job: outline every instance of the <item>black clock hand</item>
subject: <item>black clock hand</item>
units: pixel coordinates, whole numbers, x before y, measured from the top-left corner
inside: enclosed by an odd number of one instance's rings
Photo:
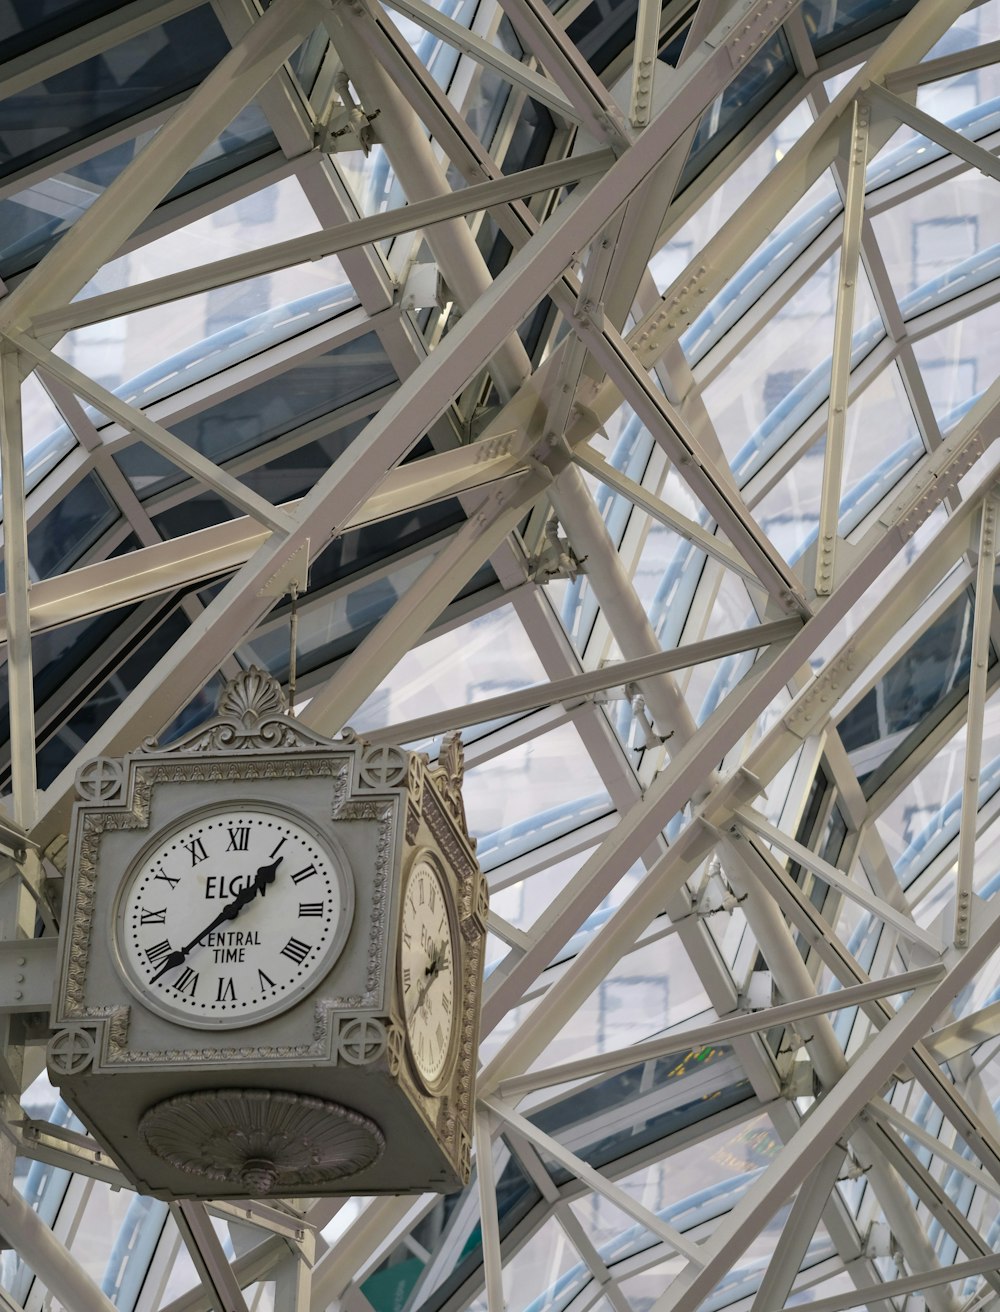
[[[235,919],[243,908],[259,894],[263,897],[267,887],[276,877],[277,866],[284,858],[279,856],[271,865],[260,867],[253,881],[240,891],[233,900],[222,909],[212,922],[184,947],[169,954],[160,970],[152,978],[149,983],[154,984],[168,971],[182,964],[190,953],[210,933],[228,920]]]
[[[431,988],[441,969],[440,959],[437,952],[430,958],[425,973],[425,978],[418,986],[416,1003],[409,1012],[407,1019],[411,1020],[422,1007]]]

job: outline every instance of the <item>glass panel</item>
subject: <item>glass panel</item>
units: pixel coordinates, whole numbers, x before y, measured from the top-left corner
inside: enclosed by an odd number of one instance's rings
[[[205,264],[243,254],[261,247],[317,232],[321,226],[298,181],[294,176],[274,183],[141,246],[125,255],[106,263],[82,290],[78,299],[118,290]],[[206,317],[209,321],[225,316],[225,307],[213,291],[213,301]],[[162,307],[160,314],[168,313],[170,307]]]
[[[875,821],[903,886],[908,887],[927,865],[958,834],[965,746],[964,726],[890,803]],[[984,714],[980,806],[1000,788],[1000,700],[994,695],[987,704]]]
[[[119,8],[122,0],[11,0],[0,9],[0,61],[6,62],[23,53],[52,41],[58,37]]]
[[[678,936],[674,934],[627,953],[612,967],[597,989],[581,1002],[563,1028],[538,1059],[536,1069],[632,1045],[702,1014],[714,1015],[707,994]]]
[[[505,605],[428,641],[408,652],[380,687],[352,717],[352,725],[361,732],[457,706],[474,704],[478,700],[498,696],[544,681],[546,674],[526,635],[512,605]]]
[[[990,305],[977,313],[959,318],[951,325],[914,343],[914,351],[936,417],[943,431],[949,431],[993,381],[997,373],[996,361],[1000,350],[1000,306]]]
[[[21,192],[0,201],[0,275],[8,278],[33,266],[78,219],[156,133],[150,130],[40,181]],[[277,142],[265,117],[255,104],[246,107],[169,193],[164,203],[276,150]]]
[[[813,48],[818,54],[835,49],[882,26],[898,20],[912,8],[915,0],[804,0],[801,10]]]
[[[780,32],[761,48],[731,82],[702,117],[678,184],[678,192],[682,191],[726,146],[781,87],[794,75],[795,69],[784,35]]]
[[[844,444],[844,467],[839,526],[842,535],[851,530],[925,452],[895,363],[886,368],[848,407]],[[755,517],[788,560],[795,561],[816,537],[826,441],[825,434],[776,480],[773,489],[754,506]]]
[[[193,88],[231,48],[209,5],[205,5],[172,19],[3,101],[0,135],[0,176],[7,176],[37,161]]]
[[[677,1055],[638,1065],[571,1094],[551,1106],[531,1113],[532,1121],[596,1168],[752,1097],[752,1091],[731,1048],[720,1046],[693,1051],[681,1050]],[[549,1168],[560,1183],[569,1175],[549,1160]]]
[[[829,391],[839,255],[834,255],[770,318],[763,323],[723,373],[703,390],[704,401],[738,480],[743,485],[828,398]],[[852,361],[856,364],[885,333],[864,270],[859,271]]]
[[[219,464],[275,438],[300,425],[349,404],[397,380],[375,333],[366,333],[325,354],[313,357],[171,426],[175,435]],[[122,450],[114,459],[143,499],[187,478],[164,458],[140,443]],[[349,441],[358,430],[345,429]]]
[[[517,855],[568,832],[613,809],[606,790],[574,726],[567,724],[511,749],[487,764],[467,770],[463,791],[470,831],[479,838],[478,856],[484,869],[490,870]]]
[[[330,257],[246,281],[75,330],[64,337],[56,348],[58,355],[132,404],[144,408],[321,323],[332,320],[357,305],[357,298],[337,258]],[[96,410],[88,406],[88,412],[99,426],[105,422]]]
[[[695,257],[704,244],[736,211],[783,156],[786,151],[811,125],[813,117],[805,104],[796,107],[770,135],[705,201],[697,211],[660,250],[650,262],[650,271],[660,293],[664,292]],[[788,217],[793,217],[801,207],[801,203]]]
[[[919,192],[871,219],[905,318],[911,318],[996,276],[995,257],[1000,237],[1000,226],[995,207],[995,185],[974,170],[967,170],[942,184]]]

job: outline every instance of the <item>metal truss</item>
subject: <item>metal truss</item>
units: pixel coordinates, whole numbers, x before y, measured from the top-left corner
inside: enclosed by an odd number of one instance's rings
[[[270,612],[327,546],[449,503],[459,520],[435,538],[433,558],[348,654],[309,671],[304,721],[336,734],[429,637],[454,637],[470,619],[512,615],[542,680],[418,717],[392,713],[371,737],[425,744],[451,728],[466,730],[469,768],[488,779],[556,731],[569,730],[608,807],[490,869],[496,961],[487,981],[477,1108],[476,1183],[447,1216],[434,1197],[220,1207],[178,1203],[162,1215],[134,1312],[256,1312],[265,1285],[276,1312],[366,1311],[365,1280],[404,1251],[419,1262],[406,1309],[525,1306],[555,1279],[531,1245],[558,1230],[577,1280],[569,1306],[692,1312],[733,1284],[732,1307],[774,1312],[808,1289],[814,1308],[889,1308],[916,1292],[934,1312],[974,1312],[1000,1295],[1000,1124],[993,1110],[1000,914],[983,853],[1000,810],[987,757],[1000,623],[994,598],[1000,378],[979,378],[971,403],[947,425],[931,396],[920,354],[938,334],[997,303],[1000,280],[960,287],[910,319],[880,220],[955,178],[1000,179],[993,137],[973,140],[916,102],[918,89],[994,66],[998,42],[921,60],[966,10],[966,0],[921,0],[889,31],[818,59],[797,0],[639,4],[617,57],[598,70],[569,34],[584,5],[515,0],[438,8],[421,0],[212,0],[233,49],[191,94],[22,170],[4,188],[8,198],[142,133],[151,139],[0,304],[0,444],[5,582],[2,615],[10,712],[10,810],[0,829],[1,1042],[0,1231],[36,1277],[24,1285],[24,1312],[53,1295],[63,1306],[105,1312],[113,1305],[78,1260],[77,1230],[91,1194],[121,1180],[88,1137],[26,1114],[18,1101],[38,1070],[36,1014],[58,925],[50,902],[77,764],[162,730],[211,680],[284,624]],[[354,293],[350,308],[142,406],[117,395],[74,348],[82,333],[336,256]],[[716,401],[739,362],[830,259],[836,262],[823,395],[743,482]],[[214,460],[173,431],[180,423],[371,335],[399,380],[302,422],[257,448]],[[38,779],[37,747],[81,705],[98,667],[35,703],[44,640],[128,605],[139,608],[104,654],[113,678],[144,624],[179,606],[187,627],[55,774]],[[296,185],[319,230],[82,296],[103,265],[279,180]],[[841,728],[966,601],[968,667],[909,728],[909,755],[873,786]],[[713,1213],[683,1222],[639,1177],[752,1117],[765,1117],[774,1152]],[[677,951],[699,987],[697,1006],[629,1043],[587,1036],[581,1016],[633,954]],[[746,1105],[713,1113],[707,1075],[704,1119],[590,1162],[588,1146],[627,1123],[610,1087],[635,1074],[635,1112],[673,1105],[664,1063],[719,1051],[739,1069]],[[853,415],[896,369],[920,447],[844,529]],[[186,0],[137,0],[0,68],[0,102],[191,10]],[[760,282],[760,295],[693,360],[685,336],[824,176],[834,199],[826,220]],[[903,863],[892,819],[949,750],[959,763],[957,815],[915,874]],[[32,549],[55,510],[96,476],[119,518],[67,566],[38,579]],[[170,192],[251,102],[264,111],[280,150],[190,195]],[[696,178],[684,171],[755,61],[787,50],[788,82],[720,144]],[[254,476],[356,426],[361,430],[295,500],[262,495]],[[720,222],[713,207],[796,103],[811,105],[812,122]],[[35,481],[21,404],[31,386],[56,406],[73,449]],[[384,559],[303,597],[303,620],[325,624],[339,598],[431,545],[395,549],[388,528]],[[814,529],[789,549],[768,499],[809,467]],[[934,158],[867,195],[865,184],[900,126],[933,144]],[[13,1186],[13,1155],[72,1181],[48,1225]],[[178,473],[150,497],[118,461],[140,442]],[[665,540],[683,566],[665,614],[651,604],[648,577]],[[174,538],[161,527],[210,492],[232,517]],[[886,333],[859,359],[855,312],[866,279]],[[613,1210],[621,1235],[642,1234],[626,1253],[584,1222],[580,1203]],[[367,206],[353,182],[372,144],[391,190]],[[542,1128],[581,1091],[599,1106],[592,1125]],[[513,1221],[503,1209],[505,1171],[517,1171],[536,1201]],[[654,282],[657,259],[695,223],[701,242]],[[163,1296],[182,1245],[200,1283]],[[644,438],[630,464],[614,457],[612,436],[630,423]],[[538,157],[515,152],[542,113],[553,129]],[[498,899],[527,886],[538,909],[518,922]],[[578,600],[579,630],[555,611],[558,588]],[[832,100],[823,76],[865,59]],[[293,57],[303,42],[320,53],[308,84]],[[494,582],[479,597],[456,602],[488,565]],[[35,938],[41,944],[18,981],[19,943]],[[487,135],[477,105],[503,101]],[[432,46],[450,58],[447,78],[432,66]],[[713,672],[719,695],[698,704]]]

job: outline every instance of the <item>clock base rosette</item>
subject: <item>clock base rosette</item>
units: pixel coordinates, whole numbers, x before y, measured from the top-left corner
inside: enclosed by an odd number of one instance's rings
[[[187,1174],[230,1187],[237,1183],[249,1196],[284,1195],[307,1187],[315,1189],[353,1175],[374,1163],[384,1153],[385,1139],[377,1123],[350,1109],[329,1101],[282,1091],[254,1089],[220,1089],[181,1094],[154,1105],[140,1118],[138,1130],[141,1141],[157,1156]]]

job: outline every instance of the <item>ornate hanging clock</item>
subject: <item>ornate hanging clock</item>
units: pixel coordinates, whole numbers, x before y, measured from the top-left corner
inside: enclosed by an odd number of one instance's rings
[[[423,757],[394,747],[371,747],[348,731],[336,742],[314,734],[287,713],[278,684],[254,668],[226,686],[215,719],[166,748],[151,744],[121,760],[98,759],[79,772],[64,911],[65,941],[48,1054],[50,1076],[68,1102],[139,1188],[165,1198],[446,1190],[467,1182],[487,892],[461,807],[461,743],[450,739],[435,769]]]

